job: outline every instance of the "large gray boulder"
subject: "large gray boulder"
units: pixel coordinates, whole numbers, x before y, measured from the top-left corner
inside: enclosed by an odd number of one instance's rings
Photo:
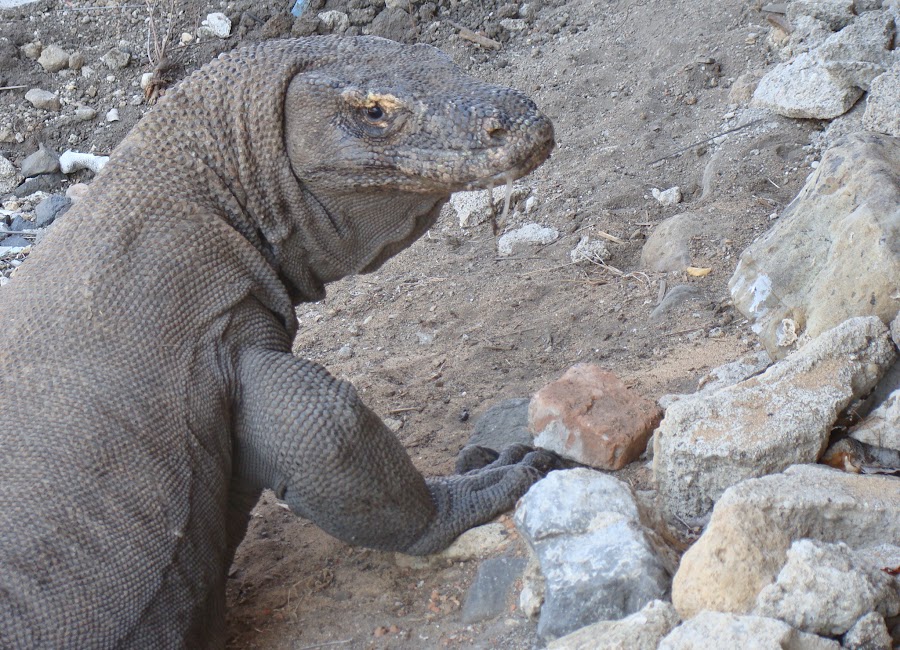
[[[889,323],[898,313],[897,281],[900,276],[900,138],[871,133],[856,133],[841,139],[827,151],[814,174],[774,227],[744,251],[729,285],[736,308],[747,317],[772,358],[782,358],[798,346],[851,317],[872,314]]]
[[[517,527],[537,557],[543,579],[543,602],[538,623],[538,632],[544,639],[553,639],[599,621],[620,619],[639,611],[653,600],[667,598],[671,578],[649,541],[639,520],[638,510],[629,487],[617,479],[585,468],[553,472],[533,487],[521,500],[514,516]],[[533,592],[541,590],[526,582],[526,591]]]

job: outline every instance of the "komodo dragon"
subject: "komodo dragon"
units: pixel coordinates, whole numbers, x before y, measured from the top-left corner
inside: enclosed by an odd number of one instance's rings
[[[417,555],[438,551],[465,530],[504,511],[558,461],[547,453],[514,447],[486,467],[458,476],[425,480],[377,416],[362,404],[352,386],[290,351],[297,326],[294,305],[324,298],[324,285],[349,274],[371,272],[426,232],[453,191],[489,186],[525,175],[547,158],[553,146],[553,126],[522,93],[468,78],[437,49],[370,38],[319,37],[271,42],[222,55],[172,90],[124,139],[85,196],[58,222],[0,295],[0,648],[202,647],[222,645],[226,571],[260,493],[269,486],[296,512],[346,542]]]

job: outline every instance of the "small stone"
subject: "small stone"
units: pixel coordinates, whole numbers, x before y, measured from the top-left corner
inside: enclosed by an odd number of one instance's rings
[[[192,42],[194,37],[191,33],[187,32],[183,32],[180,36],[179,40],[182,45],[187,45]]]
[[[40,202],[35,208],[35,225],[39,228],[45,228],[51,224],[67,210],[71,206],[72,202],[68,197],[57,194],[49,196]]]
[[[54,152],[48,149],[41,142],[37,151],[26,157],[22,164],[21,172],[22,176],[27,178],[43,174],[57,172],[60,168],[58,155]]]
[[[559,233],[555,228],[541,226],[535,223],[529,223],[500,237],[497,244],[499,254],[503,256],[508,256],[512,254],[515,247],[520,244],[549,244],[555,242],[559,237]]]
[[[352,357],[354,353],[351,344],[344,344],[338,351],[336,356],[340,359],[348,359]]]
[[[118,70],[127,67],[131,60],[131,54],[118,48],[111,48],[108,52],[101,57],[101,61],[111,70]]]
[[[90,107],[82,106],[78,106],[75,111],[75,116],[76,120],[81,121],[89,121],[94,119],[97,115],[97,111]]]
[[[0,155],[0,196],[13,190],[16,186],[16,170],[12,163],[4,157]]]
[[[111,108],[107,113],[105,118],[107,122],[116,122],[120,120],[119,112],[117,108]]]
[[[334,10],[329,10],[318,14],[318,18],[326,33],[331,33],[342,34],[349,28],[350,24],[349,16],[345,12]]]
[[[220,12],[215,12],[207,15],[206,19],[202,23],[209,31],[209,33],[219,38],[227,38],[231,35],[232,24],[231,20],[224,14]]]
[[[522,575],[526,562],[525,558],[498,557],[485,559],[479,567],[475,578],[467,593],[461,612],[461,621],[467,625],[491,619],[505,613],[508,609],[507,601],[511,599],[514,584]]]
[[[79,51],[74,53],[69,56],[68,67],[75,71],[81,71],[85,64],[85,56]]]
[[[659,272],[682,271],[691,264],[691,243],[694,237],[711,231],[715,227],[697,213],[685,212],[667,218],[655,227],[642,248],[640,260],[642,268]]]
[[[60,110],[61,106],[59,97],[54,93],[40,89],[30,89],[25,95],[25,99],[29,102],[36,108],[44,110],[56,112]]]
[[[70,199],[73,204],[79,201],[87,194],[89,187],[86,183],[74,183],[66,191],[66,197]]]
[[[22,46],[22,55],[29,59],[36,60],[40,57],[43,48],[42,44],[38,41],[28,43]]]
[[[740,104],[744,105],[749,103],[758,84],[761,77],[761,73],[757,71],[743,73],[734,81],[729,91],[728,100],[729,104]]]
[[[54,73],[66,68],[69,64],[70,54],[56,45],[50,45],[43,48],[37,62],[49,73]]]
[[[530,399],[526,398],[515,398],[502,401],[489,408],[476,422],[473,432],[468,441],[467,445],[477,445],[497,450],[501,450],[513,444],[532,445],[532,436],[528,429],[528,411]]]
[[[572,262],[578,264],[591,264],[604,263],[610,256],[609,248],[605,241],[601,240],[594,240],[584,234],[574,249],[571,250],[569,256]]]
[[[662,416],[661,410],[652,402],[630,392],[617,376],[595,365],[577,364],[568,370],[559,380],[544,387],[535,394],[529,406],[529,425],[535,436],[534,445],[554,451],[567,458],[601,469],[616,470],[637,459],[646,448],[650,435]]]
[[[146,91],[150,85],[154,78],[154,73],[150,72],[147,72],[142,74],[140,81],[140,85],[141,89]]]
[[[654,199],[656,199],[662,206],[667,207],[676,205],[682,201],[681,187],[675,186],[665,190],[660,190],[656,188],[652,188],[651,192]]]
[[[13,190],[13,194],[18,197],[26,197],[40,191],[50,193],[57,190],[66,178],[64,174],[60,173],[52,173],[41,175],[27,179]]]
[[[382,419],[383,422],[388,429],[395,433],[399,431],[403,426],[403,421],[399,419],[387,417]]]

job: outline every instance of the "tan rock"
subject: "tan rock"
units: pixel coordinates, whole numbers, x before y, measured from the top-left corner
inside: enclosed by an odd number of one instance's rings
[[[870,133],[857,133],[838,140],[827,152],[802,191],[774,227],[744,251],[729,286],[736,308],[746,316],[773,359],[781,358],[797,347],[852,316],[877,315],[887,324],[897,315],[900,302],[895,298],[900,270],[900,250],[896,245],[896,233],[900,227],[900,138]]]
[[[682,399],[669,406],[654,438],[654,474],[663,510],[668,517],[689,520],[704,517],[726,489],[745,479],[780,472],[792,464],[816,462],[827,446],[830,433],[839,414],[854,399],[870,391],[897,357],[886,326],[876,317],[850,319],[826,332],[804,347],[759,375],[709,395],[702,394]]]
[[[535,435],[535,444],[581,463],[602,469],[616,470],[637,459],[645,449],[650,436],[661,416],[661,410],[653,403],[633,393],[612,373],[592,364],[578,364],[569,369],[559,380],[544,387],[534,395],[529,406],[529,428]]]
[[[710,523],[702,536],[685,554],[673,581],[672,594],[673,603],[681,616],[688,619],[705,610],[746,614],[753,611],[759,591],[774,582],[787,560],[787,552],[793,541],[806,538],[830,542],[843,542],[852,548],[864,548],[897,541],[900,537],[900,481],[892,477],[848,474],[819,465],[797,465],[780,474],[745,481],[726,491],[715,507]]]

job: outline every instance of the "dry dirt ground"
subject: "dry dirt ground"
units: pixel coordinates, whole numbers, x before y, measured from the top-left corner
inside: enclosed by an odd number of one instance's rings
[[[400,423],[398,434],[425,475],[448,473],[476,418],[498,400],[529,395],[577,362],[595,362],[612,370],[638,392],[654,400],[665,393],[694,390],[701,374],[756,347],[754,336],[730,305],[726,283],[743,248],[763,232],[796,194],[819,153],[809,145],[821,123],[766,119],[723,139],[704,141],[749,119],[728,98],[733,81],[745,71],[764,68],[773,56],[765,48],[766,23],[757,6],[736,0],[614,1],[575,0],[538,2],[537,20],[525,31],[501,35],[502,50],[483,50],[458,36],[455,23],[479,29],[494,20],[500,4],[484,0],[441,2],[430,38],[472,75],[525,90],[555,122],[558,145],[550,161],[521,183],[536,200],[526,216],[522,201],[509,219],[511,227],[534,221],[564,233],[555,244],[517,249],[511,257],[500,257],[488,223],[463,229],[449,210],[430,234],[373,275],[347,279],[331,287],[327,300],[298,308],[301,330],[294,350],[352,381],[375,411]],[[469,627],[460,622],[460,607],[475,570],[474,563],[419,570],[397,567],[392,555],[349,547],[293,516],[268,495],[260,505],[230,574],[228,634],[231,648],[420,648],[443,647],[532,648],[533,627],[510,601],[509,615]],[[0,16],[0,85],[57,89],[72,103],[53,119],[25,106],[24,90],[0,90],[0,121],[24,138],[0,146],[17,165],[42,142],[55,150],[109,151],[149,106],[140,101],[139,75],[154,68],[147,55],[148,5],[44,0]],[[220,51],[289,31],[288,4],[248,3],[241,5],[188,0],[175,3],[174,37],[194,29],[209,11],[224,11],[236,20],[233,37],[169,48],[176,65],[163,73],[173,82]],[[706,277],[645,272],[639,254],[648,234],[665,218],[687,210],[704,214],[716,226],[692,239],[692,265],[713,269]],[[80,51],[99,72],[93,77],[50,75],[12,49],[34,41]],[[693,283],[702,295],[654,325],[647,320],[664,287]],[[584,234],[601,239],[606,233],[611,254],[605,265],[571,265],[568,253]],[[96,60],[112,46],[128,47],[137,61],[119,72],[106,70]],[[651,188],[682,187],[683,204],[663,208],[651,195]],[[64,119],[78,102],[96,106],[101,116],[89,124]],[[649,471],[639,462],[621,474],[638,488],[649,487]],[[102,115],[119,105],[122,121],[107,126]],[[161,10],[157,7],[157,30],[167,26]]]

